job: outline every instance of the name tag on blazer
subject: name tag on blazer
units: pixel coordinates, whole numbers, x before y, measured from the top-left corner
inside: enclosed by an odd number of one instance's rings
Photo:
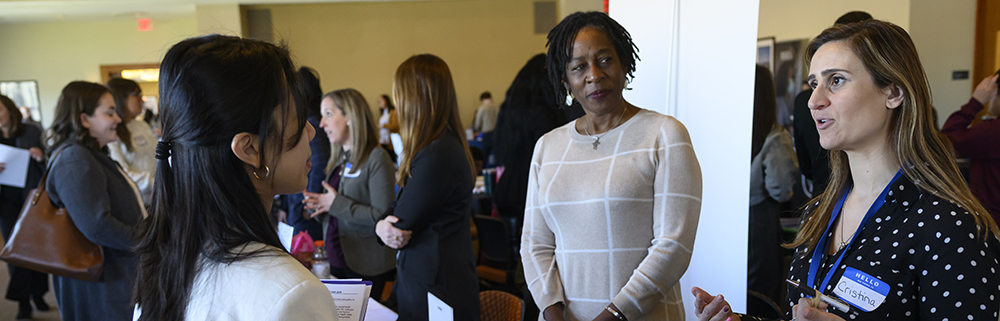
[[[839,297],[848,303],[866,312],[870,312],[874,310],[883,303],[891,288],[888,284],[870,275],[852,267],[847,267],[834,289],[834,293]]]
[[[344,172],[343,177],[352,178],[359,177],[360,175],[360,170],[356,172],[351,173],[353,167],[351,163],[346,163]]]

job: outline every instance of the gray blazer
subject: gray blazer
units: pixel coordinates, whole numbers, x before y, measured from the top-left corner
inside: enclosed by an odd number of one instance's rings
[[[118,165],[103,152],[91,150],[78,144],[70,144],[55,157],[46,181],[46,188],[53,203],[57,206],[66,208],[73,222],[86,238],[102,247],[105,259],[101,282],[91,282],[55,276],[53,282],[62,320],[132,320],[131,292],[136,275],[136,258],[130,253],[130,248],[135,245],[134,228],[142,218],[142,206],[128,180],[118,169]]]
[[[338,219],[338,231],[346,262],[349,268],[359,274],[373,276],[388,272],[396,267],[396,250],[380,244],[375,231],[375,224],[386,216],[385,212],[389,205],[395,198],[395,167],[385,149],[376,146],[372,151],[364,164],[360,166],[354,165],[351,173],[344,172],[337,189],[338,193],[331,206],[328,213]],[[329,223],[328,216],[323,221],[323,230],[325,235]]]

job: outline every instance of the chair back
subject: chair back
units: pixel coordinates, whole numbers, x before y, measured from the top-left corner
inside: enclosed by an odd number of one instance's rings
[[[486,263],[497,268],[504,269],[513,269],[517,264],[513,246],[511,240],[511,234],[509,224],[500,219],[492,217],[480,215],[476,215],[473,219],[477,228],[479,241],[480,257],[489,262],[480,262],[480,264]]]
[[[481,312],[481,321],[519,321],[523,319],[524,307],[523,301],[519,298],[509,293],[494,290],[480,292]]]

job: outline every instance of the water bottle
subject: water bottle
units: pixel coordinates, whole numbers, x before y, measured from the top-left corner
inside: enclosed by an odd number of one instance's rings
[[[312,272],[317,278],[322,279],[327,279],[331,278],[330,267],[327,254],[325,250],[324,241],[320,240],[314,242],[315,248],[312,260]]]

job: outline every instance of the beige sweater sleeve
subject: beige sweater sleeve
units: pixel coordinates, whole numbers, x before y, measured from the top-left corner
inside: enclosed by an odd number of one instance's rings
[[[657,148],[656,156],[658,161],[654,180],[653,239],[647,255],[622,289],[612,300],[616,307],[629,319],[646,314],[662,300],[667,290],[675,286],[688,267],[700,215],[702,188],[701,170],[686,128],[674,118],[669,117],[660,129],[660,140],[664,145]]]
[[[545,139],[540,139],[535,147],[529,171],[528,187],[520,252],[526,280],[529,289],[533,295],[535,302],[541,311],[554,304],[565,301],[565,297],[555,258],[556,243],[554,234],[545,221],[539,193],[539,181],[537,176],[540,165],[542,146]]]

